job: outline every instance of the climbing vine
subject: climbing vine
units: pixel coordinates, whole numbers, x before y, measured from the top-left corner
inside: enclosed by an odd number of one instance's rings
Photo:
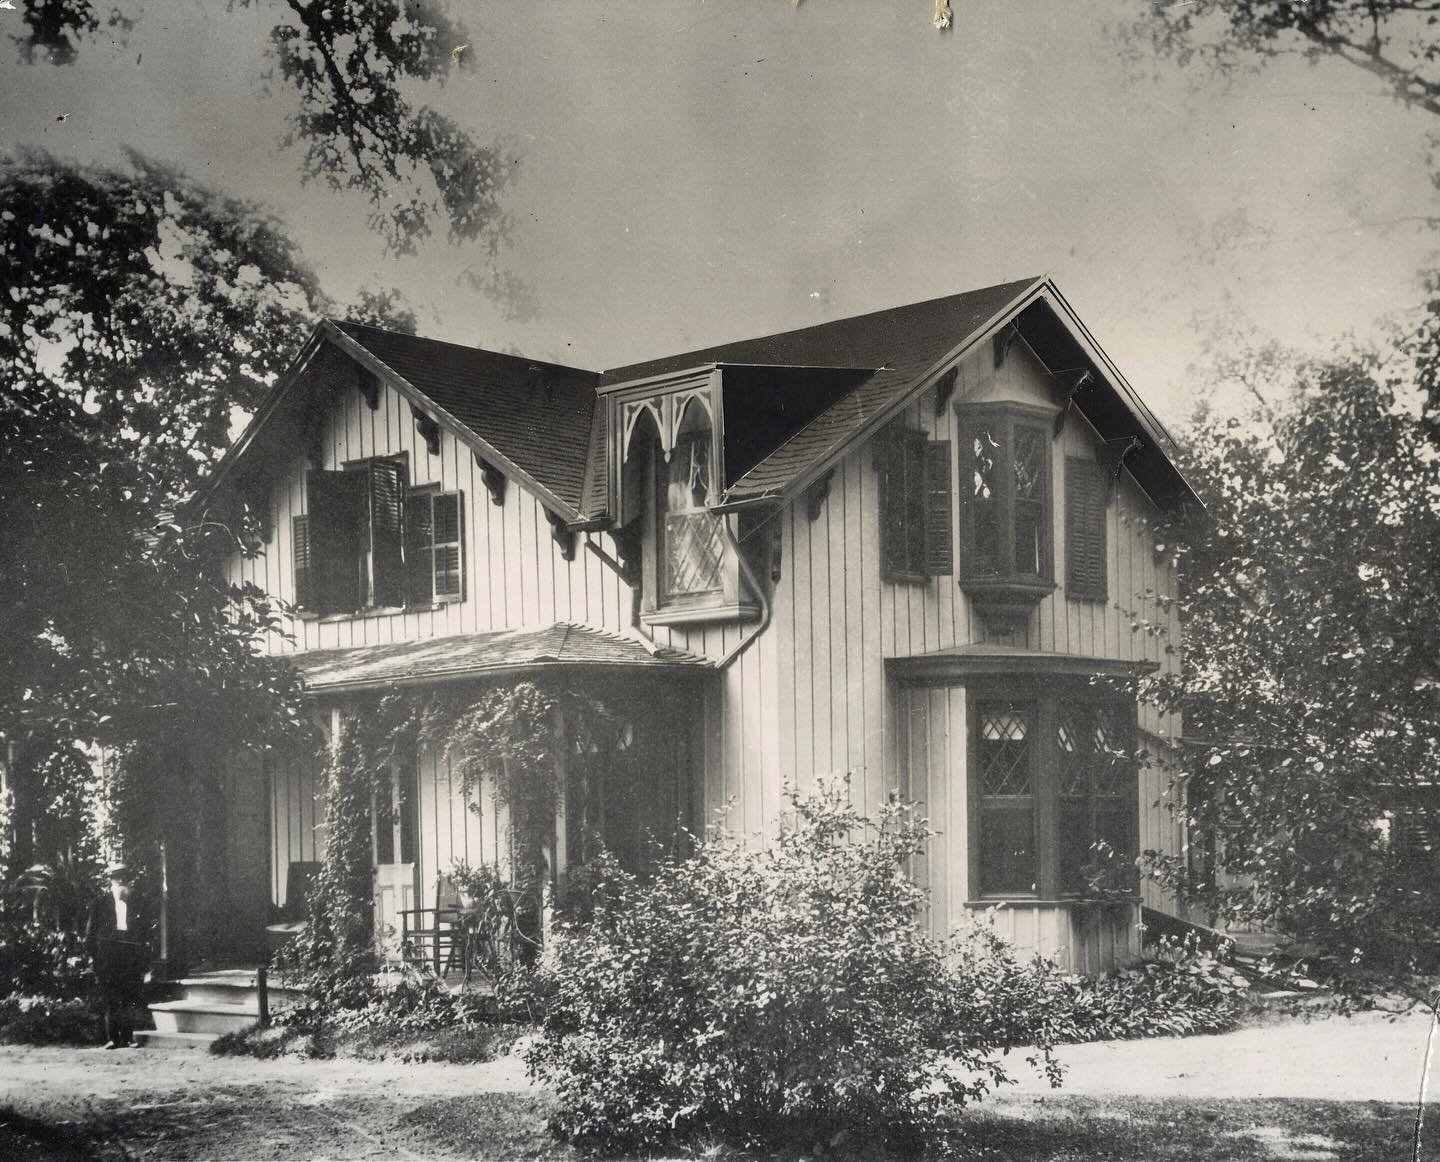
[[[333,982],[360,978],[373,971],[372,812],[386,822],[391,809],[390,768],[410,762],[425,748],[445,757],[461,777],[471,809],[480,812],[487,797],[508,813],[511,886],[529,893],[546,881],[558,807],[562,800],[566,752],[588,756],[587,771],[598,766],[594,759],[613,752],[620,723],[600,700],[564,687],[527,681],[477,692],[390,693],[355,706],[344,718],[326,757],[323,780],[326,829],[326,858],[310,896],[310,926],[286,958],[303,973],[329,976]]]

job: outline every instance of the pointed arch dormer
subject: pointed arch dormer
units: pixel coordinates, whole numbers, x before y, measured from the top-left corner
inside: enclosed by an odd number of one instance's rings
[[[723,422],[715,394],[720,374],[714,368],[700,370],[624,388],[611,396],[614,475],[612,509],[617,515],[619,539],[640,559],[641,617],[654,625],[746,619],[759,614],[758,600],[743,577],[733,518],[717,510],[721,500]]]

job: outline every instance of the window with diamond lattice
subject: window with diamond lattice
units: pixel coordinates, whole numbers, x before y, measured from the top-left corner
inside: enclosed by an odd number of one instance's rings
[[[981,896],[1034,896],[1049,898],[1136,890],[1135,857],[1138,851],[1138,789],[1134,757],[1135,713],[1133,704],[1098,699],[1082,688],[1059,683],[1052,694],[1031,684],[1012,684],[1017,696],[997,699],[993,687],[975,704],[972,733],[972,880]]]
[[[990,703],[979,706],[978,751],[980,785],[980,831],[986,854],[981,866],[981,891],[985,893],[1034,893],[1036,889],[1036,823],[1031,708],[1011,703]]]
[[[1026,421],[1026,415],[998,406],[961,411],[964,428],[961,469],[963,508],[962,576],[972,578],[1051,579],[1051,540],[1049,524],[1050,434],[1043,426]]]
[[[667,597],[684,597],[713,592],[720,588],[725,546],[721,518],[705,508],[710,489],[711,458],[710,433],[706,429],[682,434],[659,475],[660,534],[664,592]]]
[[[1135,888],[1134,837],[1137,796],[1129,743],[1114,713],[1103,705],[1080,705],[1060,708],[1056,719],[1055,742],[1060,805],[1060,883],[1065,893],[1083,893],[1091,889],[1120,890]]]

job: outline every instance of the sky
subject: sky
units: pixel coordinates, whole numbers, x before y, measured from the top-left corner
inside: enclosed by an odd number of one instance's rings
[[[597,369],[1035,275],[1051,275],[1125,376],[1168,423],[1182,422],[1208,390],[1198,369],[1213,335],[1240,329],[1318,354],[1419,302],[1420,273],[1436,264],[1433,241],[1411,218],[1440,212],[1424,155],[1433,117],[1401,108],[1366,75],[1342,63],[1289,61],[1230,80],[1123,61],[1114,30],[1143,0],[953,0],[955,30],[931,28],[932,0],[615,0],[588,4],[503,0],[450,0],[468,29],[473,62],[441,88],[414,91],[485,140],[508,140],[520,161],[504,202],[515,227],[500,264],[532,287],[535,317],[512,320],[464,279],[485,257],[439,237],[412,259],[390,260],[367,227],[361,198],[299,183],[298,157],[279,146],[290,101],[262,83],[273,9],[226,12],[221,0],[139,0],[140,21],[124,42],[88,44],[74,67],[26,66],[0,55],[0,144],[37,146],[86,160],[117,161],[125,145],[178,164],[221,191],[267,202],[285,221],[331,295],[345,300],[361,286],[398,287],[418,312],[421,334]],[[19,19],[0,9],[0,37]]]

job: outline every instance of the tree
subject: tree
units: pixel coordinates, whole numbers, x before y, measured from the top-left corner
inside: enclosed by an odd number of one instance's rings
[[[275,604],[254,586],[230,586],[218,570],[218,559],[253,542],[250,529],[188,519],[182,502],[225,448],[233,421],[255,407],[301,342],[317,314],[334,309],[277,222],[260,207],[214,194],[174,170],[134,154],[123,170],[84,166],[29,152],[0,160],[0,383],[0,569],[6,599],[0,607],[0,735],[16,752],[10,779],[21,862],[45,806],[73,791],[75,744],[101,743],[140,755],[188,738],[261,745],[300,727],[293,675],[257,656],[256,646],[280,625]],[[168,791],[154,780],[170,779],[186,794],[203,781],[165,762],[135,763],[130,785],[139,801]],[[358,308],[367,319],[413,327],[414,320],[391,292],[372,292]]]
[[[1434,547],[1440,543],[1440,447],[1434,438],[1440,413],[1440,306],[1431,302],[1422,322],[1383,353],[1352,351],[1297,367],[1291,398],[1270,409],[1269,420],[1205,419],[1189,435],[1189,471],[1210,508],[1209,520],[1193,522],[1182,562],[1187,666],[1183,675],[1149,679],[1147,697],[1184,711],[1186,742],[1180,774],[1193,851],[1212,851],[1231,878],[1211,876],[1208,862],[1151,855],[1160,874],[1226,917],[1260,920],[1345,959],[1395,966],[1433,962],[1440,933],[1440,902],[1432,893],[1440,842],[1440,573],[1434,566]]]
[[[506,237],[507,225],[498,200],[515,160],[499,146],[484,146],[450,118],[410,97],[417,83],[439,83],[474,58],[465,29],[447,15],[443,0],[284,0],[272,5],[280,14],[270,33],[270,52],[280,79],[299,100],[284,145],[300,147],[303,179],[360,192],[371,204],[370,223],[394,253],[412,253],[440,218],[447,222],[451,239],[484,242],[492,259]],[[13,37],[23,61],[74,64],[85,44],[105,30],[122,35],[135,26],[145,10],[143,0],[122,0],[103,17],[95,0],[23,0],[24,36]],[[229,0],[227,10],[259,8],[265,0]]]
[[[1440,5],[1432,0],[1191,0],[1178,4],[1163,0],[1148,0],[1149,12],[1135,30],[1160,54],[1185,64],[1204,63],[1225,73],[1286,55],[1298,55],[1312,61],[1328,58],[1340,59],[1379,78],[1397,99],[1413,108],[1440,115]]]

